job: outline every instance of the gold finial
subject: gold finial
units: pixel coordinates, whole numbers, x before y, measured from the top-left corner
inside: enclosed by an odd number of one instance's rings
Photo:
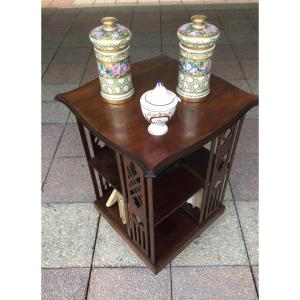
[[[202,26],[205,22],[207,18],[205,15],[193,15],[191,18],[191,20],[193,24],[194,25],[198,26]]]
[[[103,29],[108,31],[112,31],[112,30],[116,29],[116,25],[117,19],[113,17],[105,17],[101,19],[101,21],[103,25]]]

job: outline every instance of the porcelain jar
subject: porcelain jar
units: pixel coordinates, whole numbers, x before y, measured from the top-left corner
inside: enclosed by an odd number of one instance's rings
[[[177,95],[171,91],[165,88],[162,82],[158,82],[155,88],[146,92],[141,96],[140,101],[141,109],[143,114],[145,118],[150,124],[148,127],[148,132],[153,135],[162,135],[168,132],[168,127],[166,124],[173,116],[176,109],[177,103],[181,101]]]
[[[131,75],[131,68],[129,58],[129,42],[132,36],[132,34],[130,30],[124,26],[117,24],[117,19],[113,17],[106,17],[101,19],[102,25],[95,28],[90,32],[89,36],[90,40],[93,44],[96,57],[100,82],[102,99],[112,104],[120,104],[128,101],[134,92]]]
[[[180,52],[179,67],[178,84],[176,89],[178,94],[186,101],[195,102],[201,101],[204,97],[208,95],[210,91],[209,82],[211,71],[211,67],[212,63],[211,58],[214,52],[215,44],[220,34],[219,29],[215,26],[206,22],[206,16],[200,15],[195,15],[191,17],[191,23],[185,24],[178,28],[177,35],[179,40]]]

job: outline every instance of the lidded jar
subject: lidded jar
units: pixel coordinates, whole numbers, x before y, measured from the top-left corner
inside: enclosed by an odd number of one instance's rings
[[[212,66],[211,58],[214,52],[215,44],[220,34],[219,29],[215,26],[206,22],[207,17],[203,15],[195,15],[191,17],[191,23],[185,24],[178,28],[177,35],[179,40],[180,52],[179,67],[178,84],[176,89],[179,95],[186,101],[195,102],[201,101],[201,100],[210,93],[209,82],[211,71],[211,64]]]
[[[129,42],[132,36],[131,32],[128,28],[117,23],[117,19],[113,17],[105,17],[101,19],[102,25],[93,29],[90,33],[89,37],[94,46],[94,49],[96,57],[101,89],[101,93],[103,100],[113,104],[120,104],[125,102],[130,99],[134,92],[131,75],[131,68],[129,60]]]

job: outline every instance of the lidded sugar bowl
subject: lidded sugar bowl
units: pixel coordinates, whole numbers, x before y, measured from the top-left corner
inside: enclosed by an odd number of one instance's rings
[[[190,18],[192,22],[183,25],[178,28],[177,35],[179,40],[180,52],[178,84],[176,90],[183,100],[194,102],[201,101],[204,97],[208,95],[210,91],[209,84],[212,63],[211,58],[214,52],[215,44],[220,34],[219,29],[214,25],[206,22],[207,17],[203,15],[195,15]]]
[[[105,17],[101,19],[102,25],[95,28],[90,32],[89,37],[90,40],[93,44],[96,57],[100,82],[102,99],[112,104],[120,104],[125,102],[130,99],[134,92],[131,75],[131,68],[129,60],[129,42],[132,36],[131,32],[128,28],[117,23],[117,19],[113,17]]]
[[[168,132],[168,127],[166,124],[173,116],[176,109],[177,103],[181,101],[179,97],[174,93],[164,87],[163,83],[158,81],[155,88],[146,92],[141,96],[140,101],[142,112],[145,118],[150,124],[148,127],[148,132],[152,135],[162,135]]]

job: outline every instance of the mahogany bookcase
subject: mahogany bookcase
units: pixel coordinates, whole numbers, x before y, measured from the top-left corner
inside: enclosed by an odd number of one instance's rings
[[[129,102],[121,105],[109,104],[101,100],[99,80],[96,79],[75,90],[57,95],[56,99],[69,107],[76,117],[96,196],[95,207],[140,258],[156,274],[190,243],[210,224],[224,212],[223,200],[238,139],[245,113],[259,102],[257,96],[245,92],[216,76],[211,76],[211,92],[207,98],[199,103],[182,102],[178,104],[174,117],[170,120],[168,133],[162,136],[152,136],[147,131],[148,124],[141,112],[139,100],[143,92],[155,87],[156,81],[161,80],[168,89],[175,91],[178,72],[178,61],[163,55],[132,65],[132,71],[135,94]],[[114,187],[124,196],[127,225],[122,223],[117,205],[108,208],[105,204]],[[186,200],[203,188],[203,200],[200,208],[188,204]],[[209,151],[205,146],[210,143]]]

